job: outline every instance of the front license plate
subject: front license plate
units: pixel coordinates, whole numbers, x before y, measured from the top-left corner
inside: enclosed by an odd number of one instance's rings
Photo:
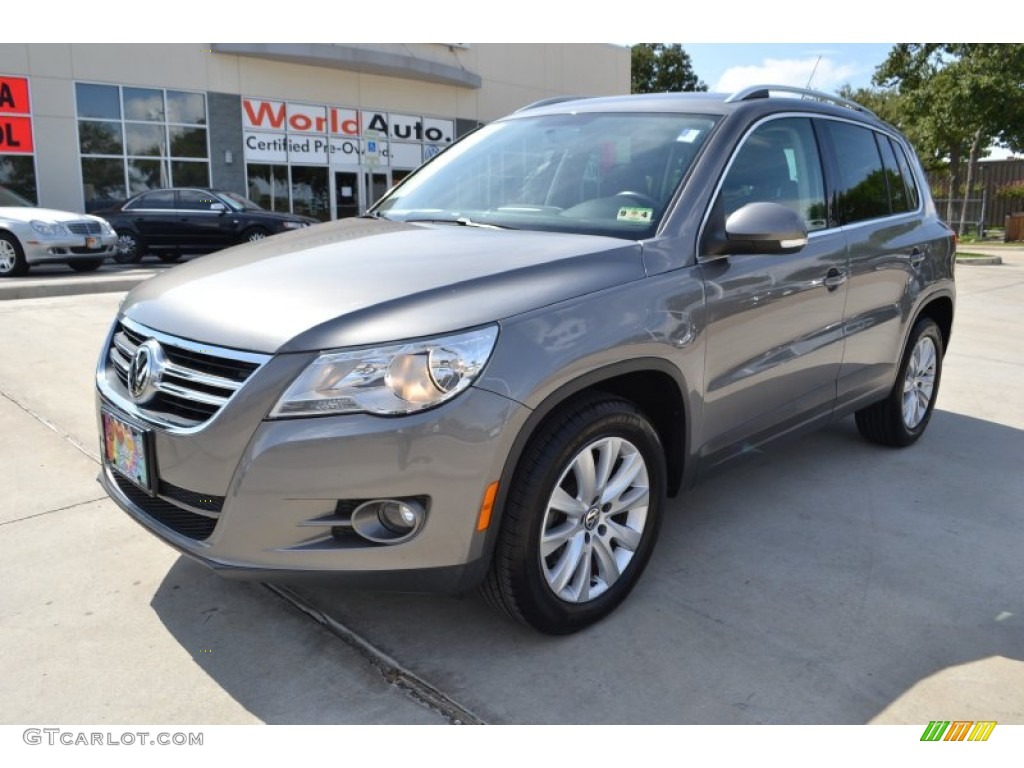
[[[103,410],[102,417],[104,444],[104,459],[114,470],[137,485],[148,493],[153,494],[153,463],[151,459],[150,442],[151,437],[148,431],[135,426],[115,416],[109,412]]]
[[[97,238],[93,237],[87,237],[85,243],[87,248],[94,249],[98,247],[99,245]]]

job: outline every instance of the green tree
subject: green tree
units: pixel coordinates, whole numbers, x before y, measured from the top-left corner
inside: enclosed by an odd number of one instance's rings
[[[668,44],[660,43],[642,43],[631,46],[631,93],[681,92],[707,91],[708,85],[699,79],[693,69],[690,57],[679,43]]]
[[[1017,150],[1024,148],[1024,44],[939,44],[905,43],[894,46],[887,58],[876,70],[873,81],[900,108],[884,116],[906,132],[927,160],[948,162],[951,197],[962,187],[972,189],[978,160],[993,143]],[[959,231],[963,233],[966,211],[966,205],[961,212]],[[966,180],[962,182],[963,160],[967,159]],[[948,221],[952,215],[951,200],[945,213]]]

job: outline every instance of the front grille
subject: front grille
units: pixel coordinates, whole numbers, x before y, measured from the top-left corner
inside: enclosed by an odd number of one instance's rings
[[[162,480],[159,483],[158,494],[168,499],[199,510],[203,510],[210,514],[219,514],[222,510],[225,499],[224,497],[207,494],[203,494],[176,486]]]
[[[100,223],[90,221],[71,222],[65,225],[70,232],[80,235],[91,235],[100,234],[102,230]]]
[[[148,516],[179,534],[198,541],[204,540],[212,534],[217,522],[217,516],[211,517],[186,510],[163,498],[151,496],[140,489],[130,481],[111,470],[110,475],[121,493]],[[161,482],[161,491],[165,484]]]
[[[268,357],[239,351],[207,346],[152,331],[126,319],[117,323],[108,352],[109,362],[122,388],[122,396],[142,418],[160,426],[187,427],[199,426],[214,417]],[[131,361],[138,347],[150,339],[156,339],[166,359],[155,393],[144,403],[134,403],[128,391],[128,380]]]

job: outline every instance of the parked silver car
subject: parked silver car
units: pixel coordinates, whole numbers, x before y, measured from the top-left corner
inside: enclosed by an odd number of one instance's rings
[[[115,253],[116,234],[107,222],[95,216],[37,207],[9,189],[0,186],[0,278],[24,275],[33,264],[53,262],[65,263],[76,271],[85,272],[98,270],[105,258]]]
[[[654,546],[665,498],[766,442],[852,414],[865,437],[887,446],[908,446],[924,433],[935,403],[954,313],[954,235],[938,218],[918,162],[904,137],[863,108],[824,94],[760,86],[731,95],[673,94],[549,102],[487,125],[440,154],[384,197],[368,216],[274,237],[184,265],[131,291],[117,315],[96,371],[104,488],[128,514],[181,551],[231,576],[266,579],[324,576],[371,587],[460,590],[479,585],[494,604],[544,633],[573,632],[607,615],[636,585]]]

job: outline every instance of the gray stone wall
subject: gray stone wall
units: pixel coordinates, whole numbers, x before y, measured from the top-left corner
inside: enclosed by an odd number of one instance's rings
[[[207,97],[208,118],[210,129],[210,151],[211,183],[214,188],[246,195],[244,148],[243,142],[241,97],[235,94],[208,92]],[[226,155],[230,151],[231,163],[226,162]]]

